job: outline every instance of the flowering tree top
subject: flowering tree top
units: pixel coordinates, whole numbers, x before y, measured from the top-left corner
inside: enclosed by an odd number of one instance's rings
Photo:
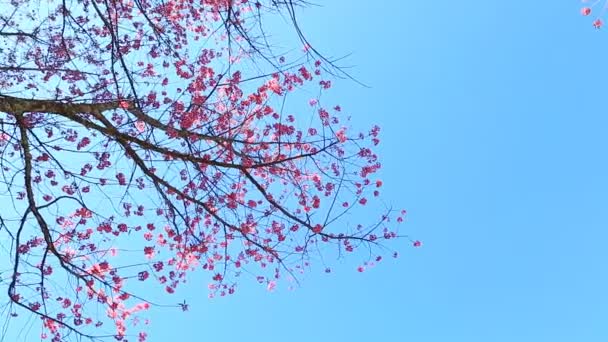
[[[332,87],[331,76],[336,67],[312,48],[299,29],[295,14],[299,1],[199,0],[50,0],[45,2],[12,0],[0,15],[0,189],[5,209],[0,211],[1,272],[13,321],[26,313],[42,320],[41,337],[59,341],[84,337],[91,339],[146,340],[144,311],[158,304],[141,295],[143,287],[172,294],[194,269],[209,271],[209,296],[233,294],[238,280],[255,279],[272,291],[280,280],[290,281],[319,255],[341,256],[363,248],[368,261],[359,267],[359,272],[381,260],[381,241],[398,237],[396,227],[406,212],[382,208],[370,222],[353,222],[351,212],[367,209],[380,192],[383,182],[375,176],[381,165],[373,149],[379,142],[379,126],[363,132],[353,132],[339,104],[325,104],[322,95]],[[275,54],[265,34],[263,18],[274,13],[286,15],[291,20],[304,51],[288,58]],[[316,95],[301,102],[294,94],[299,90]],[[289,111],[288,97],[296,102],[298,111]],[[186,302],[177,307],[187,310]]]

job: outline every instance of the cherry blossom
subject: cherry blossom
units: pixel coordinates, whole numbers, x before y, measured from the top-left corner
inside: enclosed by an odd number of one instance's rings
[[[274,281],[269,281],[267,286],[267,290],[271,292],[275,290],[276,286],[276,282]]]
[[[584,16],[589,16],[587,15],[591,14],[591,8],[587,7],[583,7],[581,10],[581,14]]]
[[[135,124],[135,126],[138,132],[143,133],[145,130],[145,123],[142,121],[137,121]]]
[[[593,25],[596,29],[600,29],[602,26],[603,25],[603,21],[600,19],[596,19],[595,21],[594,19]]]

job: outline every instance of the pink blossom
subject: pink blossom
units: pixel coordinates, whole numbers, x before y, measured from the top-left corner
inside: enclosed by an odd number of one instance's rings
[[[143,133],[145,129],[146,126],[144,122],[142,121],[137,121],[135,124],[135,126],[138,132]]]
[[[588,16],[591,12],[591,8],[587,7],[583,7],[581,10],[581,14],[584,16]]]
[[[347,141],[346,132],[345,134],[346,130],[345,128],[341,128],[336,134],[337,137],[340,142],[343,143]]]
[[[603,23],[604,22],[600,19],[596,19],[593,23],[593,25],[596,29],[600,29],[602,27]]]
[[[274,79],[272,79],[268,81],[268,88],[271,90],[275,93],[281,95],[282,91],[282,89],[278,81],[279,80],[272,78]]]
[[[275,290],[276,286],[276,282],[274,281],[269,281],[267,286],[267,290],[271,292]]]

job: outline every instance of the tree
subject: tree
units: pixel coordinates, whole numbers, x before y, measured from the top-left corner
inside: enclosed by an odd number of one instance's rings
[[[143,286],[172,294],[195,268],[209,271],[209,296],[223,296],[235,292],[237,279],[252,278],[273,290],[278,279],[291,279],[318,255],[340,256],[364,247],[370,263],[379,261],[380,241],[397,237],[394,221],[401,222],[405,213],[382,209],[376,220],[358,223],[349,222],[349,212],[361,209],[378,195],[382,182],[373,176],[381,166],[372,148],[379,143],[377,126],[364,133],[351,132],[339,105],[325,105],[321,95],[331,87],[331,78],[342,71],[312,48],[300,30],[296,18],[297,0],[252,2],[247,0],[60,0],[38,1],[12,0],[0,16],[0,136],[3,208],[0,212],[1,280],[7,294],[8,315],[17,320],[27,313],[42,321],[42,337],[58,341],[76,338],[125,340],[133,335],[143,342],[147,333],[128,330],[154,302],[142,295]],[[275,54],[263,24],[267,15],[282,15],[290,20],[304,49],[301,53]],[[301,103],[298,114],[289,114],[287,97]],[[296,91],[317,93],[305,105]],[[186,301],[176,307],[187,310]]]

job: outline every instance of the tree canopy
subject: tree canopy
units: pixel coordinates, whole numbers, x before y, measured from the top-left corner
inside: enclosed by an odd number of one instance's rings
[[[190,0],[11,0],[0,15],[0,194],[1,287],[7,292],[5,316],[15,320],[26,313],[40,319],[43,337],[55,341],[82,338],[145,341],[145,310],[159,304],[142,295],[154,289],[172,294],[194,269],[209,271],[209,297],[235,293],[237,280],[256,280],[272,290],[280,280],[293,282],[312,260],[321,261],[326,272],[332,271],[322,255],[340,256],[362,249],[369,263],[360,265],[359,271],[382,259],[382,241],[398,237],[397,226],[406,212],[393,210],[376,201],[369,222],[351,222],[351,211],[367,210],[381,191],[382,181],[375,176],[381,165],[373,148],[380,142],[378,125],[360,133],[350,127],[348,114],[337,104],[325,103],[322,95],[332,87],[332,78],[348,75],[312,47],[301,31],[296,16],[301,1]],[[289,21],[301,51],[281,51],[273,45],[265,23],[272,16]],[[187,310],[187,302],[174,307]]]

